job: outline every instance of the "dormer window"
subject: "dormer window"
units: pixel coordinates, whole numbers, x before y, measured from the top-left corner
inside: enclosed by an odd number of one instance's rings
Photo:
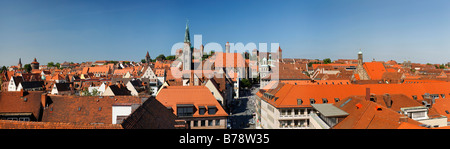
[[[199,115],[204,115],[206,113],[206,109],[205,106],[199,106]]]
[[[213,115],[216,114],[217,110],[216,106],[208,106],[208,113],[209,115]]]
[[[177,116],[182,116],[180,117],[189,116],[193,116],[194,112],[194,110],[195,106],[192,104],[180,104],[178,105],[177,106]]]

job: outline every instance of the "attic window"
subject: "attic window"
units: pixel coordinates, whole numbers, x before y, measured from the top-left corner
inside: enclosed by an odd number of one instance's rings
[[[322,98],[324,104],[329,102],[328,101],[326,98]]]
[[[302,99],[297,99],[297,105],[302,105],[303,102]]]
[[[450,114],[450,112],[447,110],[445,110],[446,114]]]
[[[441,97],[444,98],[445,98],[445,94],[441,94]]]
[[[81,107],[78,107],[78,111],[81,111]]]
[[[334,99],[336,103],[340,101],[340,99],[338,98],[334,98]]]
[[[415,100],[417,100],[417,96],[416,95],[412,95],[412,98]]]
[[[208,106],[208,114],[211,115],[215,114],[217,111],[217,110],[216,106]]]
[[[199,115],[204,115],[206,113],[206,109],[205,106],[199,106]]]
[[[315,104],[315,99],[313,98],[310,99],[310,104]]]
[[[100,107],[99,106],[98,111],[101,111],[102,108]]]
[[[380,106],[376,106],[376,110],[378,111],[382,111],[382,107]]]

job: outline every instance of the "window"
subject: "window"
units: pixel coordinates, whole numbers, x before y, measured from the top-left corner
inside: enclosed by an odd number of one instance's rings
[[[28,117],[21,117],[20,116],[19,121],[30,121],[30,118]]]
[[[315,104],[315,99],[311,98],[310,100],[310,104]]]
[[[200,115],[204,115],[206,112],[206,108],[203,106],[199,106],[199,113]]]
[[[193,116],[194,110],[194,105],[187,104],[185,105],[177,105],[177,116]]]
[[[198,121],[196,120],[192,121],[194,122],[193,126],[196,127],[198,127]]]
[[[213,126],[213,120],[208,120],[208,126]]]
[[[324,104],[329,102],[328,101],[326,98],[322,98]]]
[[[302,105],[303,102],[302,99],[297,99],[297,105]]]
[[[217,108],[214,106],[208,106],[208,113],[209,115],[213,115],[217,112]]]
[[[417,95],[412,95],[412,98],[415,100],[417,100]]]
[[[206,125],[206,120],[201,120],[201,125],[202,127]]]
[[[216,119],[215,122],[215,126],[220,126],[220,119]]]
[[[340,101],[340,99],[338,98],[334,98],[336,103]]]
[[[420,118],[424,118],[426,113],[427,112],[416,112],[412,113],[412,118],[415,119]]]
[[[441,94],[441,97],[444,98],[445,98],[445,94]]]

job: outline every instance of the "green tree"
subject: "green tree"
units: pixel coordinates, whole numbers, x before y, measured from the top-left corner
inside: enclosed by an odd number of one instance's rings
[[[49,62],[47,65],[47,67],[55,67],[54,62]]]
[[[60,69],[60,63],[56,63],[55,66],[56,67],[59,69]]]
[[[1,72],[7,71],[7,70],[6,66],[2,66],[1,70],[0,71]]]
[[[30,64],[25,64],[24,66],[24,70],[29,73],[30,73],[32,69]]]
[[[146,60],[145,59],[141,59],[141,60],[142,63],[146,63]]]
[[[327,58],[323,60],[324,64],[328,64],[331,63],[331,59],[329,58]]]
[[[243,78],[241,81],[242,85],[242,87],[246,87],[250,88],[252,86],[251,82],[247,79]]]
[[[171,56],[167,56],[166,59],[167,60],[175,60],[176,56],[175,58],[175,55],[169,55]]]
[[[166,56],[165,58],[164,54],[160,54],[160,55],[156,57],[156,60],[161,61],[166,60]]]

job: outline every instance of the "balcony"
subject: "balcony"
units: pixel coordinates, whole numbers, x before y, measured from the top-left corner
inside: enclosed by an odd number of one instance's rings
[[[309,115],[305,114],[302,114],[298,115],[281,115],[279,116],[279,120],[288,120],[303,119],[308,119],[310,118]]]

